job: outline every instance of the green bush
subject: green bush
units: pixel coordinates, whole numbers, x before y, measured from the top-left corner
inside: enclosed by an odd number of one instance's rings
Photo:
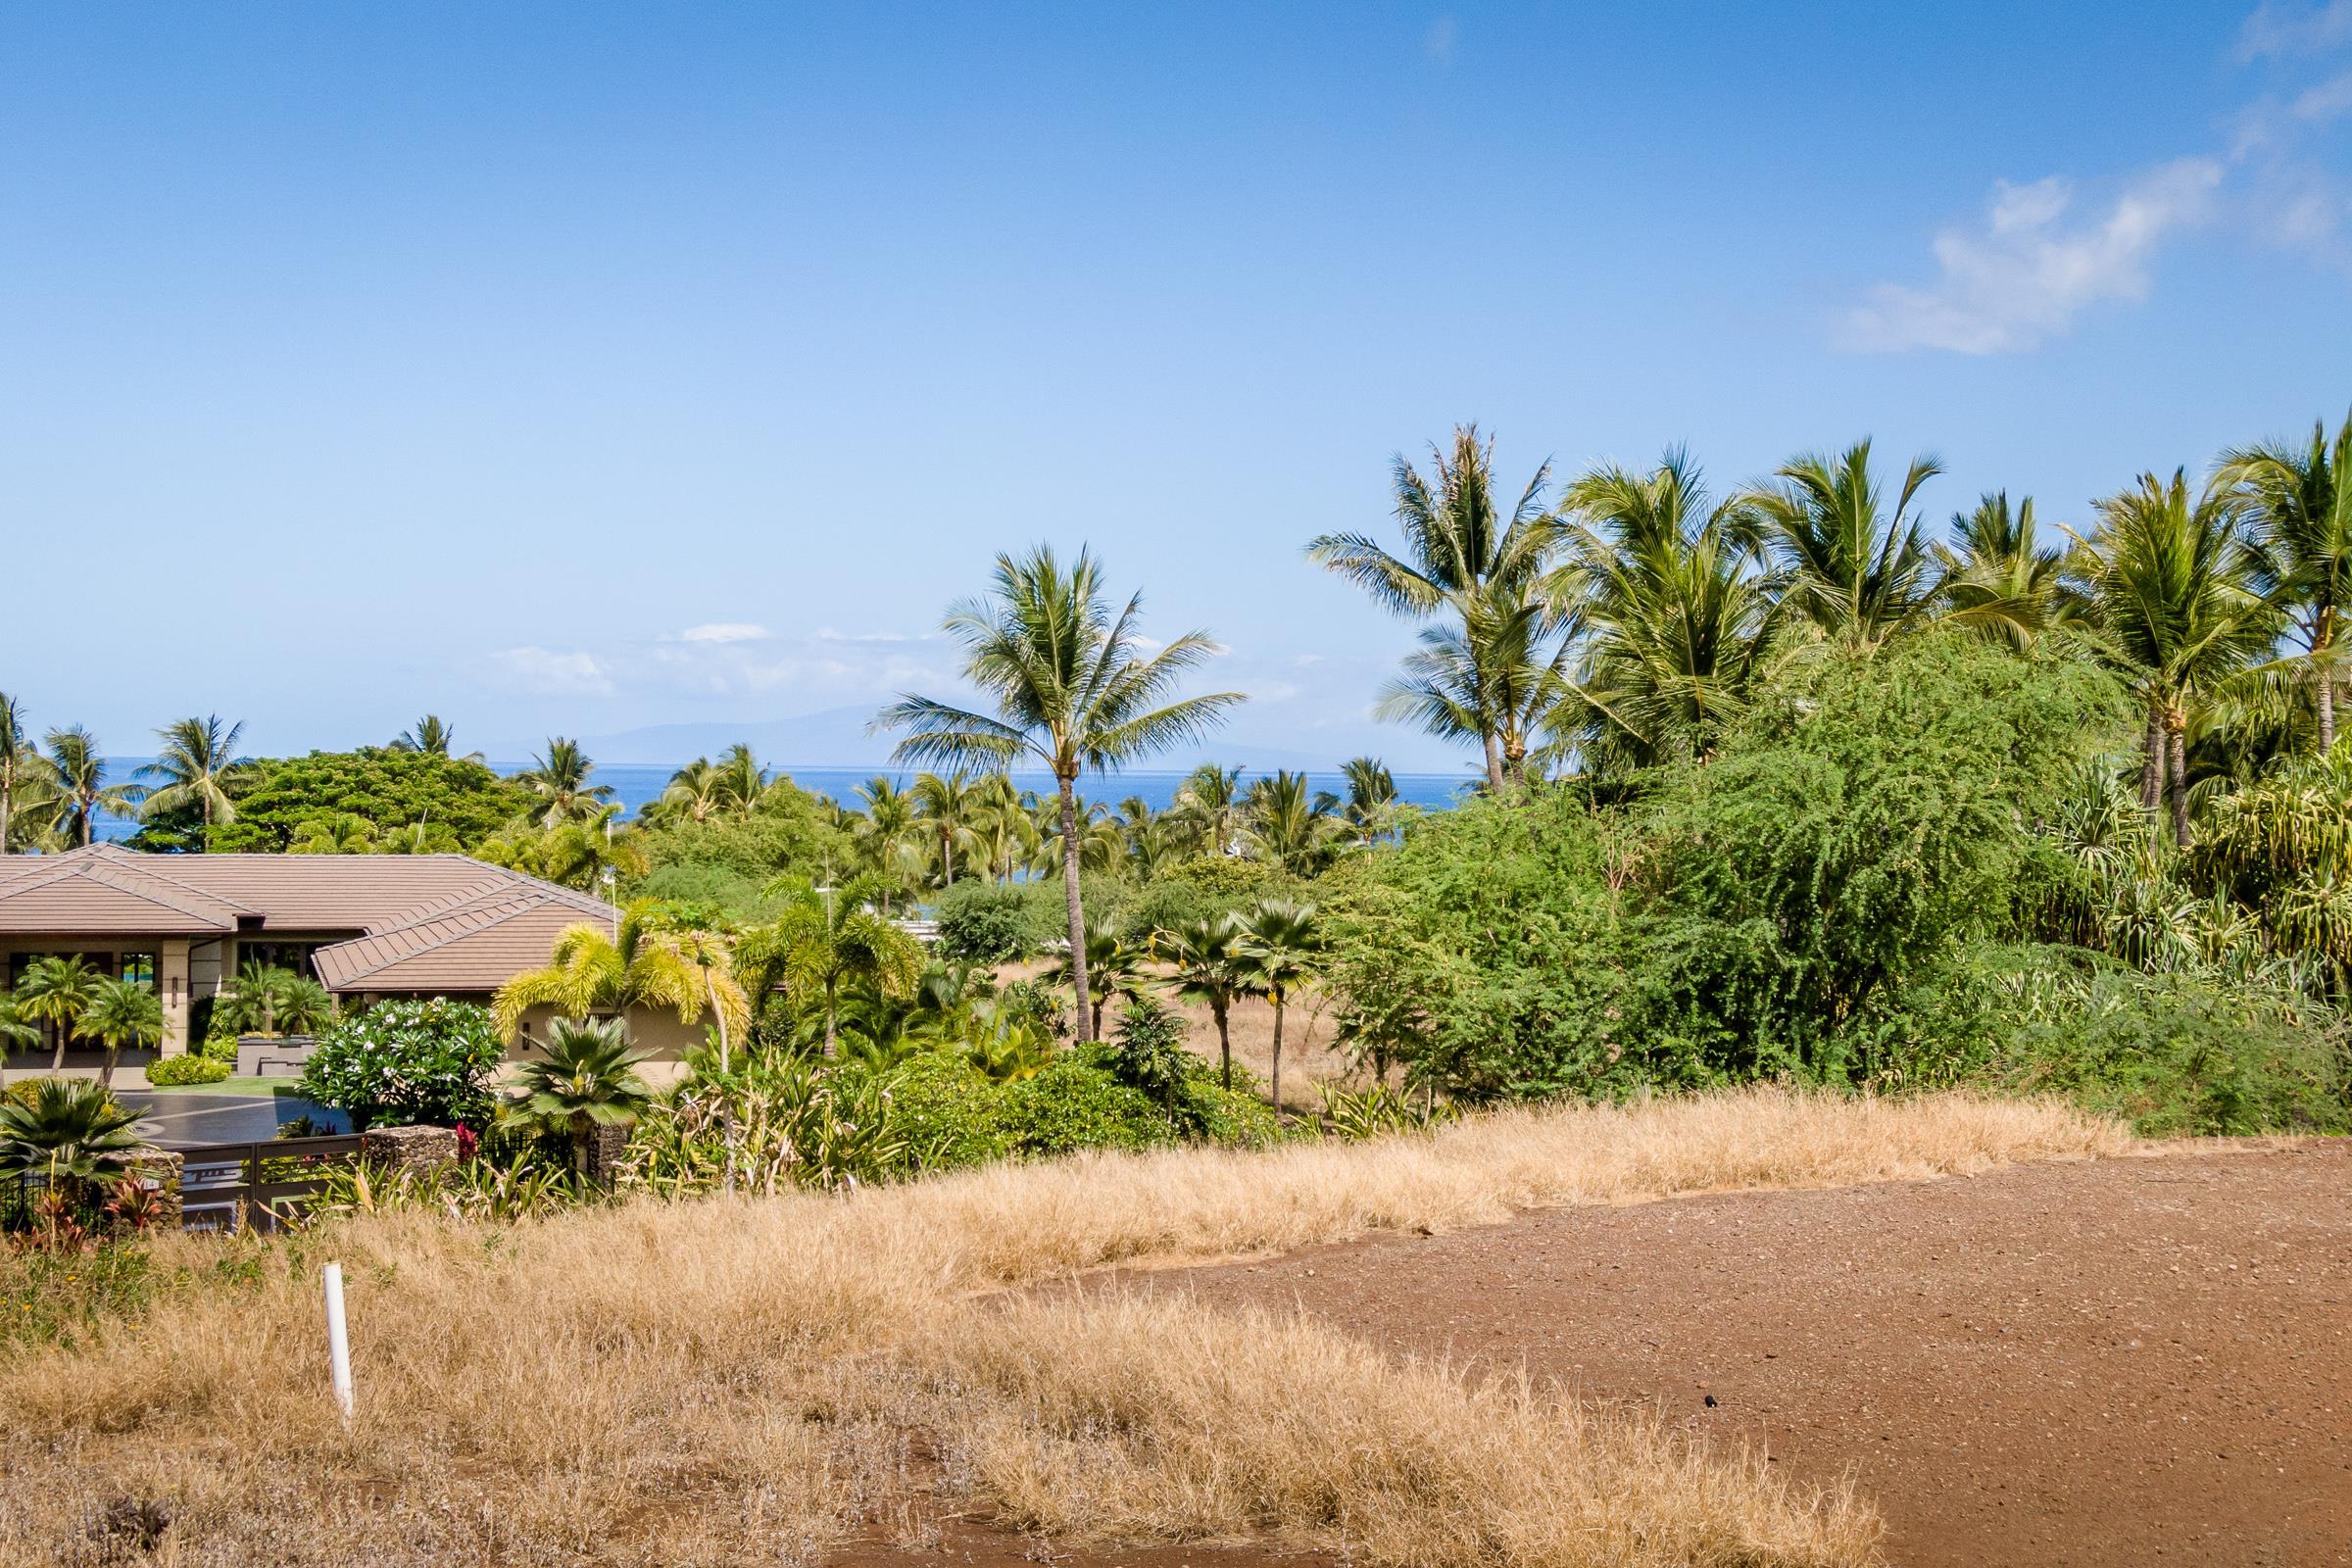
[[[1884,1054],[1890,1080],[1927,1088],[1972,1085],[2014,1094],[2060,1093],[2087,1109],[2123,1118],[2148,1136],[2236,1135],[2266,1132],[2334,1133],[2352,1130],[2352,1063],[2340,1015],[2299,997],[2225,985],[2209,977],[2180,973],[2145,974],[2079,950],[2026,947],[1978,951],[1912,996],[1902,1035]]]
[[[1249,1149],[1267,1148],[1288,1138],[1313,1137],[1312,1123],[1302,1124],[1298,1131],[1287,1133],[1272,1109],[1251,1088],[1244,1087],[1244,1075],[1237,1069],[1237,1087],[1229,1091],[1220,1087],[1212,1070],[1193,1074],[1177,1092],[1179,1117],[1192,1137],[1216,1147]]]
[[[220,1082],[231,1076],[233,1064],[204,1055],[190,1054],[154,1060],[145,1067],[145,1076],[150,1084],[157,1087],[170,1087]]]
[[[484,1125],[494,1107],[488,1080],[505,1058],[505,1047],[486,1008],[476,1004],[433,999],[384,1002],[338,1022],[320,1037],[301,1079],[303,1095],[318,1103],[346,1112],[359,1132],[372,1126],[421,1123]]]
[[[940,896],[936,909],[941,956],[951,961],[997,963],[1024,957],[1036,951],[1030,912],[1031,898],[1021,887],[981,881],[964,881],[950,888]]]
[[[1003,1091],[959,1056],[943,1052],[924,1052],[897,1068],[886,1081],[894,1117],[911,1147],[913,1162],[921,1169],[946,1169],[977,1164],[1004,1156],[1011,1148],[1003,1110]]]
[[[1003,1089],[1002,1124],[1008,1143],[1015,1152],[1036,1155],[1057,1155],[1087,1149],[1142,1150],[1169,1144],[1174,1138],[1165,1115],[1142,1092],[1117,1082],[1108,1072],[1074,1057],[1062,1059],[1032,1077]]]

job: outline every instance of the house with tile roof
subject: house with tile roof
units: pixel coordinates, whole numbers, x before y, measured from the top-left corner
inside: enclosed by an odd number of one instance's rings
[[[0,857],[0,962],[12,987],[34,957],[79,952],[106,972],[153,984],[165,1012],[164,1056],[188,1051],[193,1005],[222,990],[250,960],[313,975],[346,1004],[395,998],[438,996],[484,1002],[514,974],[544,965],[560,933],[576,923],[614,923],[619,911],[600,899],[463,856],[150,855],[102,843],[57,855]],[[632,1020],[633,1031],[659,1055],[675,1055],[701,1039],[671,1018]],[[546,1020],[525,1021],[525,1046]]]

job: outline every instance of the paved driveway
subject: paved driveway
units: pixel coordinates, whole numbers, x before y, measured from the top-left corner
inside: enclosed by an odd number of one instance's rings
[[[143,1114],[137,1130],[148,1141],[162,1148],[181,1148],[205,1145],[271,1140],[280,1125],[307,1113],[315,1123],[331,1124],[336,1131],[348,1131],[348,1123],[338,1114],[292,1095],[242,1095],[188,1093],[118,1092],[117,1099]]]

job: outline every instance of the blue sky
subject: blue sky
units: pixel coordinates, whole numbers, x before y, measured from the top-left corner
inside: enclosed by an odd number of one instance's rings
[[[770,720],[951,682],[936,620],[1003,547],[1092,541],[1164,632],[1205,624],[1230,646],[1219,680],[1255,693],[1234,740],[1444,766],[1451,754],[1365,716],[1409,633],[1300,559],[1315,532],[1387,525],[1386,460],[1474,418],[1494,433],[1506,475],[1690,446],[1719,486],[1869,432],[1891,454],[1941,453],[1936,517],[2000,485],[2069,521],[2140,468],[2203,465],[2221,445],[2302,428],[2352,404],[2352,0],[2311,6],[1625,7],[1510,6],[788,8],[772,6],[12,7],[0,13],[0,489],[16,580],[0,629],[0,680],[43,724],[81,720],[125,755],[178,713],[220,710],[265,752],[381,739],[430,708],[494,755],[660,721]]]

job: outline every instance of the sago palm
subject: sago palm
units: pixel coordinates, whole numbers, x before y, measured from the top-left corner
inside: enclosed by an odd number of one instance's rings
[[[566,1136],[572,1145],[574,1169],[588,1175],[590,1142],[599,1127],[634,1125],[652,1105],[654,1094],[636,1069],[647,1057],[631,1052],[625,1023],[619,1017],[592,1021],[565,1017],[552,1021],[545,1059],[522,1062],[505,1111],[512,1121]]]
[[[1803,454],[1777,469],[1775,481],[1750,491],[1738,506],[1771,557],[1774,568],[1773,585],[1782,604],[1826,635],[1856,647],[1870,647],[1918,622],[1931,603],[1936,583],[1935,563],[1914,506],[1925,483],[1942,471],[1938,461],[1927,455],[1913,457],[1889,507],[1881,476],[1871,468],[1872,442],[1866,437],[1834,460],[1819,454]]]
[[[178,720],[157,732],[162,748],[157,760],[135,770],[134,777],[157,780],[139,807],[143,820],[192,805],[201,808],[204,848],[210,851],[214,827],[235,820],[235,809],[229,787],[249,760],[234,754],[243,729],[241,721],[224,725],[216,714]]]
[[[2141,776],[2141,803],[2152,812],[2169,800],[2176,843],[2188,844],[2185,733],[2192,705],[2269,648],[2277,625],[2272,607],[2253,587],[2260,565],[2243,535],[2236,506],[2226,490],[2210,486],[2192,500],[2181,470],[2169,481],[2144,473],[2133,486],[2097,503],[2099,525],[2077,553],[2069,570],[2088,600],[2110,654],[2130,677],[2146,714],[2146,745]]]
[[[69,1198],[91,1184],[115,1180],[131,1169],[141,1145],[135,1129],[140,1113],[122,1106],[103,1086],[86,1080],[43,1079],[30,1100],[0,1099],[0,1177],[37,1176]]]
[[[2249,509],[2261,567],[2275,603],[2288,614],[2303,648],[2288,669],[2299,684],[2308,684],[2316,702],[2318,750],[2326,752],[2335,740],[2334,703],[2341,618],[2352,600],[2352,414],[2331,440],[2321,422],[2303,448],[2277,442],[2225,453],[2217,480],[2231,487]]]
[[[1139,643],[1140,594],[1114,613],[1104,599],[1100,564],[1085,550],[1066,567],[1047,546],[1020,557],[999,556],[990,597],[957,607],[944,628],[964,650],[964,678],[995,703],[994,715],[911,694],[882,711],[876,725],[906,732],[895,753],[902,761],[1000,771],[1027,759],[1051,771],[1056,783],[1068,933],[1074,955],[1079,1029],[1091,1040],[1091,1005],[1083,953],[1086,926],[1081,890],[1076,786],[1085,768],[1117,768],[1178,744],[1200,739],[1243,695],[1231,692],[1177,698],[1177,687],[1217,649],[1205,632],[1188,631],[1148,656]]]
[[[1757,550],[1739,525],[1733,506],[1711,506],[1696,467],[1677,449],[1645,474],[1608,466],[1572,485],[1563,506],[1572,522],[1566,561],[1547,583],[1548,592],[1580,609],[1587,632],[1578,663],[1545,726],[1589,766],[1648,766],[1673,757],[1707,758],[1727,725],[1744,710],[1776,623],[1776,608],[1759,577]]]
[[[1509,601],[1540,577],[1556,539],[1556,525],[1543,505],[1550,474],[1548,462],[1541,466],[1506,513],[1493,489],[1493,442],[1482,442],[1474,424],[1456,428],[1450,451],[1432,444],[1433,473],[1426,477],[1400,453],[1391,461],[1395,514],[1404,534],[1405,551],[1397,556],[1363,533],[1319,535],[1306,546],[1308,559],[1358,585],[1384,607],[1416,620],[1444,614],[1456,642],[1472,641],[1494,621],[1474,619],[1470,607],[1491,591]],[[1487,715],[1494,705],[1475,686],[1449,710],[1470,720],[1440,732],[1477,740],[1484,750],[1490,789],[1502,790],[1506,768],[1503,735]],[[1459,672],[1476,681],[1483,667],[1479,659],[1464,660]]]
[[[109,1089],[122,1051],[126,1046],[152,1050],[162,1042],[164,1018],[160,1002],[151,987],[132,981],[110,979],[98,981],[92,998],[72,1026],[75,1038],[98,1040],[108,1053],[98,1082]]]

